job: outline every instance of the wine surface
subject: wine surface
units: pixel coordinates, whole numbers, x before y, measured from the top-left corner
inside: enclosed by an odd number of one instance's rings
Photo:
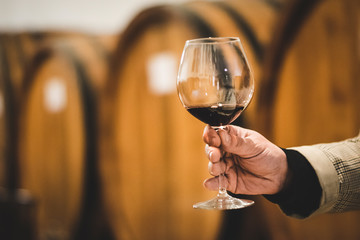
[[[244,109],[244,107],[242,106],[235,106],[217,105],[214,105],[210,106],[206,106],[190,107],[186,108],[189,113],[203,122],[212,126],[224,126],[229,124],[235,120],[241,113]]]

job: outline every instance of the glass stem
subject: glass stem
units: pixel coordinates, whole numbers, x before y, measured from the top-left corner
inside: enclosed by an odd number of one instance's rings
[[[218,178],[219,184],[219,191],[218,196],[221,197],[225,197],[227,195],[226,188],[226,184],[225,173],[221,173]]]
[[[220,175],[218,177],[219,189],[218,193],[218,197],[223,197],[227,196],[226,185],[225,169],[224,168],[224,172],[220,173]],[[218,132],[220,128],[225,130],[226,126],[220,126],[218,127],[212,127]],[[220,160],[221,161],[223,161],[222,157]],[[223,151],[222,154],[223,156]]]

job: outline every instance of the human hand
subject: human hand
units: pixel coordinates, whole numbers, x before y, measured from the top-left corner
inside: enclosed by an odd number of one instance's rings
[[[255,195],[262,194],[275,194],[282,190],[288,176],[288,168],[285,153],[277,146],[272,143],[260,134],[258,132],[236,126],[230,125],[223,129],[215,130],[208,125],[204,130],[203,139],[206,144],[206,151],[209,161],[209,171],[211,175],[216,176],[205,180],[204,186],[210,190],[217,190],[219,185],[218,182],[218,175],[225,171],[227,183],[226,189],[231,192],[237,194]]]

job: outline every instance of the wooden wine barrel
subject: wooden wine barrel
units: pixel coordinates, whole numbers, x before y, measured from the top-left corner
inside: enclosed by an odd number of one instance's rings
[[[192,203],[210,198],[216,193],[205,190],[202,186],[202,181],[209,176],[207,172],[207,162],[201,137],[204,126],[201,122],[195,119],[183,109],[176,94],[175,84],[178,64],[186,40],[199,37],[230,36],[240,36],[256,74],[262,61],[262,49],[271,38],[273,24],[277,15],[277,9],[263,1],[235,1],[233,2],[191,2],[179,5],[167,5],[148,8],[138,14],[123,32],[113,59],[110,77],[103,100],[101,118],[101,174],[104,198],[111,225],[117,239],[215,239],[220,226],[221,214],[215,211],[199,211],[192,209]]]
[[[49,71],[62,72],[61,67],[65,67],[63,71],[73,68],[86,70],[78,71],[76,76],[72,75],[71,82],[77,77],[84,79],[94,88],[94,96],[101,90],[107,75],[107,71],[111,53],[119,35],[106,35],[102,36],[71,32],[25,32],[21,33],[0,33],[0,96],[1,100],[0,128],[4,130],[0,132],[0,203],[1,221],[0,238],[15,239],[30,239],[33,231],[33,208],[32,191],[19,189],[27,185],[19,182],[23,172],[28,173],[18,155],[24,146],[33,140],[27,135],[29,141],[24,143],[23,138],[24,134],[19,129],[19,121],[23,123],[27,120],[19,119],[25,115],[19,112],[20,109],[27,110],[27,99],[23,97],[29,92],[28,85],[32,86],[32,81],[38,81],[35,76],[28,76],[38,72],[40,67]],[[73,229],[70,230],[78,240],[80,235],[88,239],[96,239],[100,233],[96,231],[107,231],[102,229],[106,224],[102,223],[102,211],[98,204],[99,195],[97,183],[95,162],[89,164],[81,162],[83,164],[76,167],[83,167],[84,179],[80,176],[81,181],[75,187],[80,184],[85,197],[83,198],[78,212],[73,215],[77,217],[75,224],[69,223]],[[54,63],[39,67],[37,61],[44,52],[46,47],[51,54],[44,61],[49,61]],[[94,109],[88,109],[84,112],[94,116],[83,116],[85,123],[94,125],[95,116]],[[71,60],[75,57],[64,58],[65,51],[68,56],[76,56],[77,61],[73,61],[54,68],[50,66],[58,61]],[[38,123],[32,122],[22,128],[26,130],[34,124],[51,121],[47,114],[42,114]],[[70,116],[67,110],[62,118],[58,120],[58,124],[70,125],[70,119],[65,121],[64,116]],[[32,155],[25,155],[21,160],[37,166],[38,160],[28,162]],[[96,149],[95,136],[88,136],[92,144],[85,149]],[[40,187],[41,194],[40,199],[51,193]],[[73,136],[65,133],[62,147],[67,147],[67,137]],[[85,160],[96,156],[91,151],[86,153]],[[53,175],[65,177],[67,173],[60,170]],[[50,229],[38,229],[36,230],[42,234]],[[100,217],[96,222],[91,216],[96,214]],[[55,156],[62,148],[57,148],[58,152],[54,151],[51,156]],[[55,140],[53,148],[62,143]],[[70,141],[81,145],[77,138]],[[35,151],[39,154],[43,151],[35,147]],[[42,216],[38,222],[48,221]],[[43,132],[52,131],[44,127]],[[38,181],[46,176],[39,175]],[[72,111],[81,110],[75,106]],[[77,166],[72,164],[67,170]],[[19,149],[19,140],[23,145]],[[53,233],[59,237],[62,233]],[[22,231],[22,236],[16,233]],[[88,231],[89,227],[95,231]],[[80,123],[80,118],[75,123]],[[26,175],[24,182],[28,180]],[[29,114],[24,117],[29,118]],[[47,204],[47,208],[52,206]],[[60,52],[64,52],[61,56]]]
[[[103,56],[89,59],[89,49],[75,47],[78,40],[70,39],[58,39],[53,42],[51,47],[41,50],[35,57],[24,81],[20,116],[19,159],[19,187],[26,189],[31,192],[36,201],[36,231],[39,239],[79,239],[79,235],[87,239],[102,239],[98,235],[98,226],[103,227],[103,218],[100,200],[100,192],[97,171],[97,112],[95,83],[102,84],[97,81],[102,81],[106,75],[92,75],[94,68],[100,68],[105,65]],[[99,219],[94,219],[96,214]],[[83,61],[87,57],[87,62]]]
[[[278,36],[271,45],[274,49],[271,58],[274,62],[270,61],[263,67],[269,71],[264,77],[265,86],[259,90],[262,96],[272,96],[259,101],[259,111],[264,111],[268,117],[261,118],[266,129],[265,133],[276,143],[283,147],[338,141],[355,136],[359,133],[360,119],[359,103],[360,99],[359,65],[360,61],[359,52],[359,27],[360,5],[358,1],[346,0],[342,1],[330,0],[328,1],[317,1],[316,5],[308,8],[312,1],[293,1],[294,8],[290,8],[278,25],[288,29],[281,29]],[[268,202],[267,210],[263,212],[263,216],[269,224],[271,232],[269,239],[345,239],[354,240],[360,238],[360,232],[359,227],[360,215],[358,211],[339,214],[326,214],[301,221],[285,217],[278,209]],[[301,25],[294,34],[289,32],[291,25],[297,25],[300,21]],[[306,11],[299,15],[298,11],[306,8],[311,11]],[[298,19],[292,17],[298,15]],[[286,45],[285,49],[280,48]]]
[[[34,62],[36,65],[29,76],[26,85],[26,94],[21,126],[21,137],[19,167],[20,176],[20,186],[31,191],[37,202],[37,230],[39,238],[45,239],[53,237],[61,239],[66,239],[70,237],[70,232],[78,215],[83,194],[83,186],[85,159],[85,149],[86,139],[83,127],[85,117],[83,110],[85,104],[82,100],[82,94],[77,82],[78,77],[74,67],[65,57],[54,55],[51,51],[38,53]]]
[[[0,171],[0,186],[1,190],[0,205],[0,238],[9,239],[22,239],[26,240],[35,239],[33,220],[35,215],[34,200],[30,192],[24,189],[19,189],[18,174],[19,165],[18,158],[18,140],[19,134],[18,124],[21,93],[21,89],[25,72],[33,56],[39,50],[42,40],[41,34],[33,33],[0,33],[0,75],[1,109],[0,120],[1,124],[0,141],[0,160],[1,164]]]
[[[341,140],[355,135],[359,132],[360,114],[358,104],[359,100],[358,91],[360,90],[357,76],[358,70],[359,56],[353,53],[359,48],[357,35],[359,31],[358,27],[359,5],[353,1],[327,1],[320,4],[314,13],[308,19],[286,56],[279,80],[279,86],[277,95],[275,111],[280,111],[273,115],[275,119],[274,127],[276,132],[275,139],[280,142],[290,145],[301,144],[312,144],[322,142]],[[288,119],[278,117],[285,111],[292,117]],[[294,130],[285,134],[284,127]],[[282,98],[291,100],[286,103]],[[293,66],[294,70],[288,70]]]
[[[80,57],[82,62],[89,67],[90,74],[96,89],[100,90],[106,78],[109,61],[118,35],[94,35],[71,32],[30,32],[8,33],[0,33],[0,55],[1,59],[0,70],[0,84],[1,92],[0,101],[1,109],[0,120],[1,124],[0,143],[0,163],[1,167],[0,180],[0,187],[10,188],[14,189],[17,185],[16,180],[16,171],[17,167],[16,158],[16,141],[17,130],[16,126],[18,105],[22,96],[23,82],[25,73],[32,61],[34,55],[46,46],[61,45],[66,45]]]

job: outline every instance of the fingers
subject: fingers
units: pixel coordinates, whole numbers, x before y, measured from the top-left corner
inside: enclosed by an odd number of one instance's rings
[[[219,148],[208,146],[210,145],[206,145],[205,147],[205,151],[210,162],[215,163],[220,161],[221,157],[221,150]]]
[[[218,147],[221,145],[221,140],[217,132],[211,126],[207,125],[204,130],[203,135],[203,139],[205,143],[211,146]]]
[[[217,131],[208,125],[204,128],[203,137],[204,142],[210,146],[216,147],[220,148],[221,147],[224,151],[234,153],[239,153],[241,150],[240,146],[249,146],[244,144],[248,140],[247,137],[251,131],[240,127],[229,125],[224,128],[219,128]]]
[[[207,190],[215,191],[219,189],[219,184],[218,177],[214,177],[212,178],[206,179],[203,184],[205,188],[209,189]],[[227,185],[228,185],[228,183],[224,183]],[[226,181],[227,181],[226,177],[225,180]]]
[[[221,142],[221,147],[223,151],[241,156],[243,158],[245,158],[253,156],[259,151],[254,141],[253,137],[249,136],[251,135],[251,131],[249,130],[234,126],[229,125],[226,129],[219,129],[218,134],[220,138]]]
[[[219,135],[221,140],[221,146],[223,149],[225,151],[233,153],[238,152],[238,148],[241,147],[241,143],[243,140],[243,138],[242,138],[236,134],[237,133],[233,131],[228,128],[227,130],[221,129],[218,132]]]
[[[231,160],[226,159],[223,161],[214,163],[210,162],[208,164],[208,170],[211,175],[216,176],[220,175],[220,173],[224,173],[225,171],[226,175],[234,165],[234,162]]]
[[[238,179],[238,175],[233,168],[230,168],[225,178],[225,186],[227,186],[227,191],[229,191],[233,193],[242,194],[253,194],[255,193],[249,191],[242,180]],[[210,178],[209,178],[205,180],[203,184],[205,188],[209,190],[214,191],[218,190],[219,186],[219,181],[218,176]]]

